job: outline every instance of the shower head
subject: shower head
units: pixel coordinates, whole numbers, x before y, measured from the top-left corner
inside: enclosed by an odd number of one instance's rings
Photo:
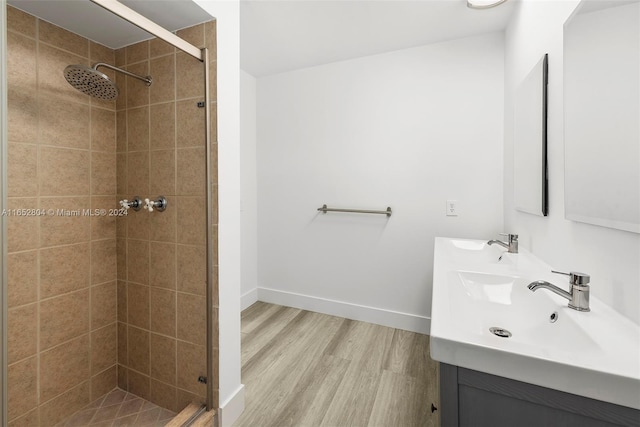
[[[116,84],[105,74],[93,68],[83,65],[68,65],[64,71],[64,75],[68,83],[78,90],[88,95],[104,100],[113,100],[117,98],[119,90]]]
[[[105,67],[144,81],[148,87],[153,82],[150,76],[143,77],[104,63],[96,63],[92,68],[84,65],[70,65],[65,68],[64,73],[65,78],[69,84],[78,90],[86,94],[102,100],[113,100],[117,98],[119,90],[116,84],[105,74],[97,70],[98,67]]]

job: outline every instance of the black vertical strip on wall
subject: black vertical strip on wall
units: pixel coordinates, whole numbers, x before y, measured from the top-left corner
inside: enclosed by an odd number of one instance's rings
[[[547,126],[548,100],[548,52],[544,56],[543,64],[542,103],[542,182],[542,212],[543,216],[548,216],[549,212],[549,193],[548,184],[549,180],[548,173]]]

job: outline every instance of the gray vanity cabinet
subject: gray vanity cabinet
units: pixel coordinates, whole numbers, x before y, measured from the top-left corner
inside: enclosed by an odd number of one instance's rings
[[[441,423],[442,427],[577,427],[640,426],[640,411],[634,409],[505,378],[451,365],[440,363],[440,397]]]

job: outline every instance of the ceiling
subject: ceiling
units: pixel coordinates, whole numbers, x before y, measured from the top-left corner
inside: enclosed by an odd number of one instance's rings
[[[26,12],[113,49],[120,48],[144,40],[152,38],[153,36],[88,0],[8,0],[9,4]],[[191,0],[120,0],[120,2],[170,31],[174,31],[211,20],[211,16]]]
[[[492,9],[474,10],[467,8],[465,0],[262,0],[242,1],[240,8],[241,69],[257,77],[308,67],[485,33],[504,30],[514,7],[514,0]],[[98,6],[89,0],[8,0],[9,4],[73,32],[114,49],[152,38],[149,34]],[[124,4],[169,30],[173,31],[210,20],[211,16],[191,0],[119,0]]]
[[[397,0],[375,1],[357,0],[353,1],[311,0],[281,1],[259,0],[241,2],[241,69],[257,77],[349,59],[485,33],[504,30],[514,7],[513,0],[495,8],[484,10],[467,9],[465,0],[419,0],[409,1]]]

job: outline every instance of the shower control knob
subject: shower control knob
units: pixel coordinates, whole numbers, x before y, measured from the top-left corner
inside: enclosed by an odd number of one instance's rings
[[[165,210],[167,205],[167,201],[165,197],[163,196],[158,196],[155,200],[151,200],[147,198],[145,200],[145,204],[144,208],[151,212],[155,209],[161,212]]]
[[[140,210],[142,206],[142,200],[137,196],[135,196],[131,201],[124,199],[119,202],[120,206],[121,206],[128,211],[128,209],[132,208],[136,211]]]

